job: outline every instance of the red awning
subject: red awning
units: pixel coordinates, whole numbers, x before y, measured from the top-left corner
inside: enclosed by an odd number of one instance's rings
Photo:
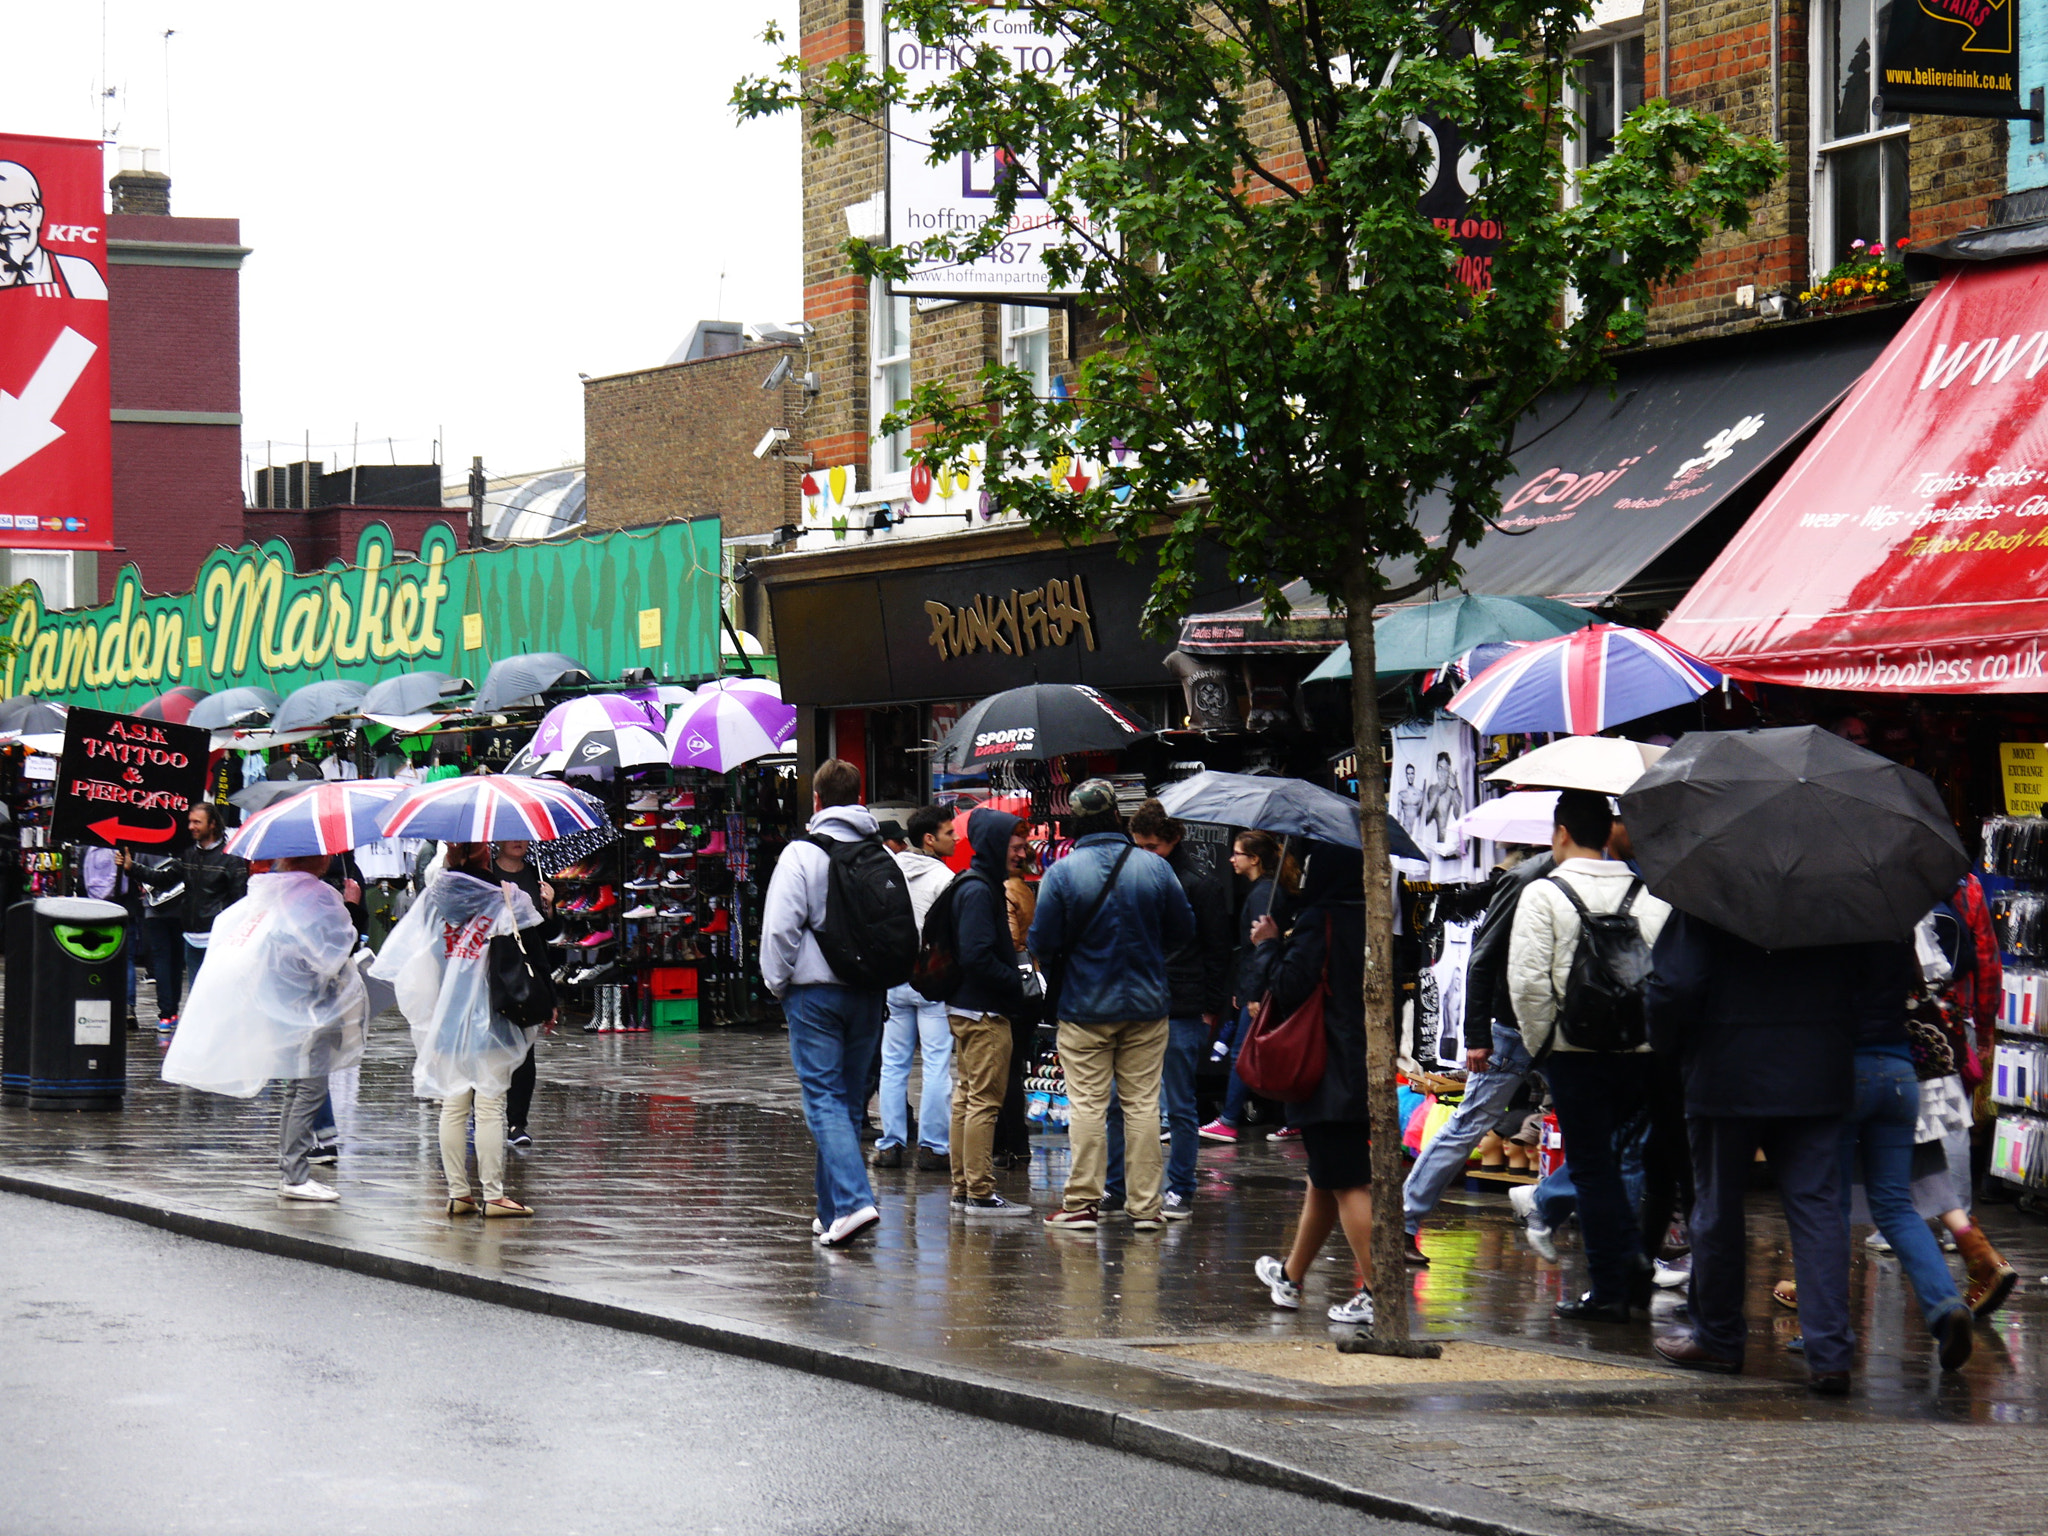
[[[1954,269],[1936,288],[1663,627],[1668,638],[1737,677],[1822,688],[1969,693],[2048,692],[2048,260]]]

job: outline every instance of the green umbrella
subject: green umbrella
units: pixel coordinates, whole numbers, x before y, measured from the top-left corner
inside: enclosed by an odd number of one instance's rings
[[[1453,598],[1393,611],[1375,621],[1376,674],[1384,678],[1437,668],[1478,645],[1490,642],[1544,640],[1591,625],[1595,618],[1588,610],[1543,597],[1502,597],[1465,594]],[[1349,645],[1341,645],[1307,676],[1306,681],[1349,679],[1353,673]]]

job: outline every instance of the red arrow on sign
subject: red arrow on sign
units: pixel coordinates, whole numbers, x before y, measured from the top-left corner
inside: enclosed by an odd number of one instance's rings
[[[176,833],[176,824],[156,827],[137,827],[124,825],[115,817],[87,825],[87,830],[109,844],[125,841],[145,843],[159,843],[169,841]]]

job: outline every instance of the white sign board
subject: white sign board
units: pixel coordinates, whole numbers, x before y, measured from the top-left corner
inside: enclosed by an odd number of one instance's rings
[[[893,288],[903,294],[1026,298],[1079,291],[1075,284],[1054,288],[1043,263],[1046,246],[1082,242],[1052,219],[1046,198],[1030,164],[1005,153],[963,154],[932,165],[928,148],[938,115],[899,105],[892,107],[889,165],[889,241],[912,252],[911,276]],[[1051,75],[1064,71],[1064,41],[1057,34],[1041,30],[1028,11],[985,10],[974,40],[954,48],[926,48],[907,32],[890,37],[889,62],[906,75],[911,98],[969,65],[981,44],[996,48],[1020,71]],[[989,255],[968,264],[919,259],[918,250],[934,236],[970,236],[994,215],[996,190],[1005,176],[1019,178],[1019,195],[1004,239]],[[1099,240],[1107,234],[1097,226],[1089,231]]]

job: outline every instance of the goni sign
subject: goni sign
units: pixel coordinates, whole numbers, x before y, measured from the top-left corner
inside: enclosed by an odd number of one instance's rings
[[[186,841],[186,815],[191,805],[204,795],[210,738],[204,729],[83,708],[73,708],[67,717],[64,750],[60,761],[52,833],[58,842],[90,841],[106,845],[132,845],[154,851],[172,851]]]

